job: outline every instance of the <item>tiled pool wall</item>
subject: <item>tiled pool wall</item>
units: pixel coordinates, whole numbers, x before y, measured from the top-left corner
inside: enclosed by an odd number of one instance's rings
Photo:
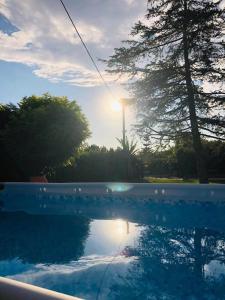
[[[211,185],[185,184],[151,184],[129,183],[63,183],[59,184],[49,183],[4,183],[0,192],[0,203],[2,211],[23,211],[33,213],[48,213],[67,214],[77,213],[77,204],[81,204],[87,207],[97,206],[100,204],[108,207],[112,206],[129,207],[151,203],[165,203],[169,204],[182,203],[211,203],[221,205],[225,205],[225,185],[209,184]]]

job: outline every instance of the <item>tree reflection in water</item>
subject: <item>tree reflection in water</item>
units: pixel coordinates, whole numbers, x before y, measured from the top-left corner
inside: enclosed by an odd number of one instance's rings
[[[22,213],[10,214],[3,213],[0,218],[0,260],[8,260],[18,258],[27,263],[31,263],[35,264],[40,263],[65,263],[72,260],[76,260],[83,255],[85,242],[89,232],[89,219],[81,216],[40,215],[30,215]]]
[[[213,299],[225,299],[225,274],[211,274],[207,270],[210,266],[210,262],[216,262],[223,265],[225,270],[225,233],[204,228],[172,228],[159,225],[147,225],[140,236],[138,245],[135,249],[128,246],[125,252],[128,255],[134,255],[136,258],[129,268],[127,276],[121,279],[120,283],[114,284],[111,288],[111,298],[116,299],[172,299],[176,300]]]
[[[85,206],[80,201],[76,211],[82,212],[86,217],[78,215],[65,216],[29,215],[20,213],[12,214],[2,213],[0,219],[0,262],[8,259],[10,268],[14,267],[14,259],[19,258],[23,263],[38,264],[49,264],[50,268],[39,268],[35,265],[28,268],[29,272],[13,271],[6,270],[5,275],[22,275],[18,279],[31,280],[31,283],[88,299],[95,299],[99,290],[99,299],[120,299],[182,300],[225,300],[225,206],[211,205],[184,204],[180,203],[176,205],[155,203],[134,204],[131,208],[124,202],[119,206],[113,204],[111,208],[99,205]],[[114,260],[118,253],[118,238],[126,240],[118,257]],[[52,268],[50,264],[59,264]],[[124,259],[125,255],[130,258]]]

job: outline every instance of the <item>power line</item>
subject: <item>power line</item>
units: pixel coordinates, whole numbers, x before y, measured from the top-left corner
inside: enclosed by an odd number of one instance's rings
[[[121,251],[120,250],[120,249],[122,245],[123,240],[122,237],[118,246],[118,250],[113,256],[110,262],[107,264],[102,276],[100,280],[100,282],[97,292],[95,300],[98,300],[100,295],[101,291],[104,281],[106,274],[112,264],[116,258],[117,258]],[[127,241],[124,241],[124,245],[125,243]]]
[[[60,0],[61,3],[72,25],[81,42],[87,53],[100,77],[106,88],[113,98],[114,98],[114,96],[109,86],[103,76],[99,68],[90,52],[79,31],[76,26],[70,14],[63,1],[64,0]]]

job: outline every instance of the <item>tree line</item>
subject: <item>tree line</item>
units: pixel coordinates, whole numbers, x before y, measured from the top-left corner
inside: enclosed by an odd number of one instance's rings
[[[90,135],[88,121],[75,101],[70,101],[65,97],[55,97],[48,94],[40,96],[25,97],[17,105],[7,104],[0,106],[0,181],[28,181],[33,177],[44,175],[51,181],[61,182],[84,181],[140,181],[142,177],[142,164],[139,157],[135,155],[135,144],[129,143],[127,139],[124,146],[122,145],[116,149],[108,149],[105,147],[99,147],[95,145],[88,146],[85,142]]]
[[[143,172],[161,174],[185,177],[193,176],[198,178],[200,183],[207,183],[210,176],[224,176],[225,109],[225,66],[224,62],[225,52],[225,12],[223,0],[149,0],[146,18],[133,26],[130,38],[120,47],[115,49],[113,54],[108,60],[104,60],[107,65],[107,72],[117,74],[119,78],[124,75],[129,78],[128,83],[129,91],[135,102],[137,112],[136,131],[145,149],[134,154],[128,141],[123,141],[124,145],[116,150],[83,145],[90,134],[88,123],[80,108],[75,101],[70,101],[65,97],[54,97],[49,95],[25,97],[18,105],[1,105],[0,110],[1,180],[7,178],[11,180],[26,178],[40,173],[47,174],[53,179],[61,181],[65,178],[73,180],[141,180]]]
[[[177,136],[175,142],[165,149],[150,147],[148,142],[139,150],[137,144],[126,139],[125,141],[118,139],[119,146],[115,149],[86,144],[86,140],[90,135],[88,121],[75,101],[70,101],[65,97],[55,97],[48,94],[40,96],[25,97],[17,105],[5,104],[0,106],[0,181],[29,181],[32,176],[46,175],[49,181],[55,182],[98,181],[130,181],[143,182],[147,176],[162,177],[197,178],[198,174],[192,138],[191,134],[185,134],[181,137]],[[225,178],[225,143],[221,141],[212,141],[204,139],[202,142],[205,160],[209,176],[213,178]]]
[[[80,108],[75,101],[70,101],[65,97],[55,97],[48,94],[40,96],[25,97],[16,105],[10,104],[0,105],[0,140],[1,180],[18,181],[29,180],[30,177],[49,173],[54,168],[61,165],[67,161],[81,145],[84,140],[90,136],[90,132],[87,120]]]
[[[191,179],[198,178],[198,175],[195,157],[195,152],[193,146],[189,140],[183,140],[181,141],[177,141],[175,145],[165,150],[157,151],[153,151],[147,148],[143,149],[140,153],[140,158],[143,163],[144,167],[144,172],[145,176],[158,177],[168,178],[175,177],[185,179]],[[202,142],[204,153],[205,162],[209,178],[213,181],[218,182],[224,182],[225,174],[225,143],[221,141],[215,141],[203,140]]]
[[[151,144],[168,144],[187,133],[191,134],[195,156],[198,176],[200,183],[208,183],[208,178],[204,147],[202,143],[204,138],[210,138],[224,140],[225,127],[224,114],[225,92],[224,85],[225,71],[224,62],[225,50],[224,33],[225,25],[224,21],[225,13],[223,0],[148,0],[148,8],[145,20],[136,23],[131,32],[131,36],[120,48],[116,48],[113,55],[106,61],[109,72],[130,78],[130,92],[137,102],[138,118],[137,130],[141,138]]]

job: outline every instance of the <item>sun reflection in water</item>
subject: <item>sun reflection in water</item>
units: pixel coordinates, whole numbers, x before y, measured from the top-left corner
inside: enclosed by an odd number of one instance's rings
[[[106,228],[105,228],[108,234],[108,237],[113,240],[119,242],[124,241],[128,238],[129,232],[129,222],[121,219],[115,219],[117,220],[113,220],[106,225]]]
[[[95,253],[100,253],[106,255],[111,255],[119,252],[123,250],[127,246],[135,247],[135,245],[142,229],[142,227],[133,222],[129,222],[125,219],[120,219],[119,216],[117,218],[101,220],[96,220],[91,223],[91,229],[89,237],[86,244],[85,255],[89,255]]]
[[[129,223],[120,219],[116,219],[118,220],[115,220],[116,232],[117,234],[122,236],[128,234],[127,225]]]

